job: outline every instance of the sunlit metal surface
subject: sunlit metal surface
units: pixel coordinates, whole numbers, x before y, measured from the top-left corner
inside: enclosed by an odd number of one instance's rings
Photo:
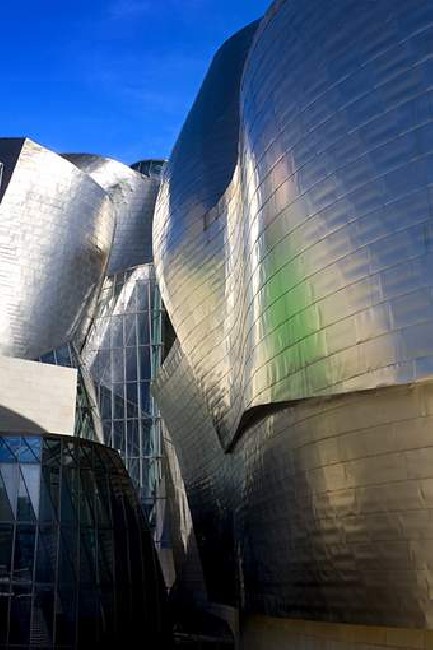
[[[431,88],[433,52],[433,5],[426,0],[328,1],[279,0],[273,4],[256,32],[243,71],[239,101],[231,110],[240,110],[237,158],[223,149],[206,156],[206,112],[196,106],[225,92],[224,74],[217,89],[211,68],[165,171],[154,224],[155,257],[163,298],[179,338],[154,387],[157,399],[179,457],[209,591],[220,601],[229,602],[230,566],[221,566],[221,548],[230,559],[229,535],[233,532],[241,602],[247,610],[272,615],[391,626],[433,627],[431,541],[432,537],[433,372],[433,231],[431,186],[433,182],[433,94]],[[202,151],[208,166],[205,172],[194,156],[193,174],[186,172],[189,152]],[[214,123],[223,124],[224,107],[220,107]]]
[[[114,218],[109,198],[99,185],[69,162],[27,139],[2,138],[0,142],[0,159],[4,165],[0,197],[0,354],[33,359],[71,339],[85,318],[105,269],[113,236]]]
[[[230,443],[243,412],[254,406],[322,394],[333,394],[420,379],[430,375],[433,365],[431,278],[433,274],[431,199],[429,186],[433,180],[431,63],[433,6],[428,2],[381,1],[372,5],[348,0],[331,3],[314,0],[306,4],[291,0],[276,3],[260,26],[244,70],[240,103],[232,108],[241,112],[238,164],[222,149],[209,156],[200,125],[207,122],[194,106],[166,170],[155,219],[155,252],[162,293],[182,346],[203,389],[225,446]],[[193,151],[205,151],[206,174],[197,163],[194,174],[186,172]],[[202,89],[207,98],[225,94],[225,83],[208,91],[215,81],[211,72]],[[231,176],[214,189],[209,180],[222,166]]]
[[[146,169],[149,173],[144,175],[115,160],[103,158],[95,155],[85,154],[65,154],[64,157],[72,162],[80,169],[88,174],[111,196],[116,212],[117,222],[113,245],[107,271],[108,276],[128,268],[152,261],[152,222],[156,198],[160,182],[161,161],[155,161],[153,168],[149,160]]]

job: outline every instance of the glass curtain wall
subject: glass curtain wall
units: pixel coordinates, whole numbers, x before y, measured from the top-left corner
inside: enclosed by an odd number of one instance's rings
[[[130,480],[117,453],[99,444],[67,436],[16,436],[1,434],[0,439],[0,648],[63,648],[70,650],[115,647],[135,647],[137,638],[151,638],[156,647],[161,647],[163,632],[163,587],[150,534]]]
[[[161,455],[161,428],[160,415],[150,391],[150,383],[161,364],[163,353],[164,310],[156,280],[153,264],[146,264],[106,278],[100,297],[97,313],[82,353],[82,359],[94,382],[103,428],[104,442],[118,451],[139,493],[141,502],[149,518],[151,526],[155,526],[160,483],[162,478]]]

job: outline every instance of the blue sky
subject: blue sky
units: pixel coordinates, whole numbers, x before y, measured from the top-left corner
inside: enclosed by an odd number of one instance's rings
[[[141,158],[168,156],[205,73],[214,52],[225,39],[238,29],[260,16],[268,8],[269,0],[21,0],[7,0],[1,7],[0,115],[2,136],[26,135],[56,151],[85,151],[113,157],[131,163]]]

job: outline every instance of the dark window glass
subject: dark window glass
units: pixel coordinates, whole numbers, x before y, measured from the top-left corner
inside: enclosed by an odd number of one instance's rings
[[[22,644],[28,644],[30,639],[30,624],[31,602],[31,585],[27,587],[14,586],[11,600],[10,629],[9,643]]]
[[[18,465],[10,463],[0,463],[0,516],[2,521],[6,521],[11,520],[15,517],[18,486]]]
[[[4,585],[9,583],[9,578],[11,566],[11,559],[13,539],[13,525],[0,524],[0,591],[4,591]]]
[[[56,640],[58,645],[64,645],[68,647],[75,646],[76,614],[76,593],[70,585],[60,582],[58,590],[58,598],[56,606]]]
[[[132,348],[126,348],[126,380],[129,382],[137,382],[137,351],[136,346]]]
[[[54,596],[53,589],[49,588],[37,587],[35,593],[34,598],[31,635],[31,640],[36,646],[49,645],[53,638]]]
[[[77,510],[78,500],[77,496],[78,492],[77,477],[77,470],[74,468],[63,467],[62,470],[61,505],[61,514],[62,524],[67,523],[67,524],[76,522],[77,517]]]
[[[38,517],[39,513],[40,481],[40,465],[27,465],[25,464],[20,467],[19,478],[19,485],[17,503],[17,519],[21,521],[33,521]]]
[[[46,438],[43,442],[43,451],[42,462],[47,465],[59,465],[61,460],[61,441],[50,438]]]
[[[143,346],[139,348],[140,370],[142,380],[146,380],[146,379],[150,380],[151,376],[151,368],[150,347],[148,346]]]
[[[31,582],[33,577],[34,556],[35,546],[35,527],[27,525],[17,525],[16,532],[14,556],[14,561],[12,577],[15,583]]]
[[[40,526],[39,531],[37,548],[36,567],[36,581],[42,583],[49,583],[54,581],[55,577],[58,537],[58,528],[55,526]]]
[[[40,508],[39,519],[43,522],[56,520],[58,516],[59,497],[60,475],[60,468],[55,465],[50,466],[42,466],[42,478],[40,492]]]
[[[71,584],[76,582],[77,568],[77,527],[62,526],[60,530],[59,568],[59,583]]]
[[[10,597],[5,594],[9,592],[9,587],[7,587],[2,583],[0,583],[0,644],[5,643],[6,641],[8,630],[8,613]]]

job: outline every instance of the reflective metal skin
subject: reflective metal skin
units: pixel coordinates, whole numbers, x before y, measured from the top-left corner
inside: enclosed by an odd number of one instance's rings
[[[137,265],[152,261],[152,222],[156,198],[160,182],[160,173],[150,173],[146,176],[115,160],[103,158],[95,155],[85,154],[65,154],[64,157],[90,176],[111,196],[116,212],[117,224],[107,272],[110,275]],[[159,160],[159,172],[161,164]]]
[[[430,590],[433,579],[432,541],[432,456],[433,292],[432,204],[433,164],[433,4],[427,1],[379,0],[373,3],[350,0],[279,0],[273,4],[254,35],[237,92],[240,115],[237,158],[206,157],[209,168],[232,170],[229,178],[207,194],[212,174],[185,174],[183,193],[180,180],[189,159],[176,153],[200,150],[205,113],[193,109],[165,172],[154,223],[154,251],[163,298],[179,339],[155,385],[155,394],[179,456],[208,585],[219,600],[228,601],[227,588],[232,574],[218,565],[218,547],[233,530],[242,603],[247,611],[276,616],[381,625],[433,627]],[[211,72],[200,91],[212,97],[224,92],[224,84],[210,92]]]
[[[209,175],[183,173],[190,157],[178,158],[176,151],[198,148],[200,125],[186,126],[166,170],[155,219],[154,237],[155,255],[163,296],[182,346],[205,393],[225,446],[231,442],[242,414],[253,406],[323,394],[331,394],[417,380],[431,374],[433,346],[429,332],[433,308],[430,292],[433,260],[431,240],[432,118],[430,80],[432,6],[426,0],[416,3],[382,0],[374,4],[374,19],[365,4],[349,0],[303,3],[291,0],[275,3],[259,29],[244,69],[240,101],[241,129],[238,165],[231,184],[203,198]],[[207,154],[207,164],[217,177],[222,161]],[[202,115],[193,109],[189,119],[201,123]]]
[[[0,195],[0,354],[33,359],[71,339],[85,318],[105,269],[113,237],[114,217],[109,198],[99,185],[69,162],[28,139],[2,138],[0,142],[0,159],[4,165]]]

